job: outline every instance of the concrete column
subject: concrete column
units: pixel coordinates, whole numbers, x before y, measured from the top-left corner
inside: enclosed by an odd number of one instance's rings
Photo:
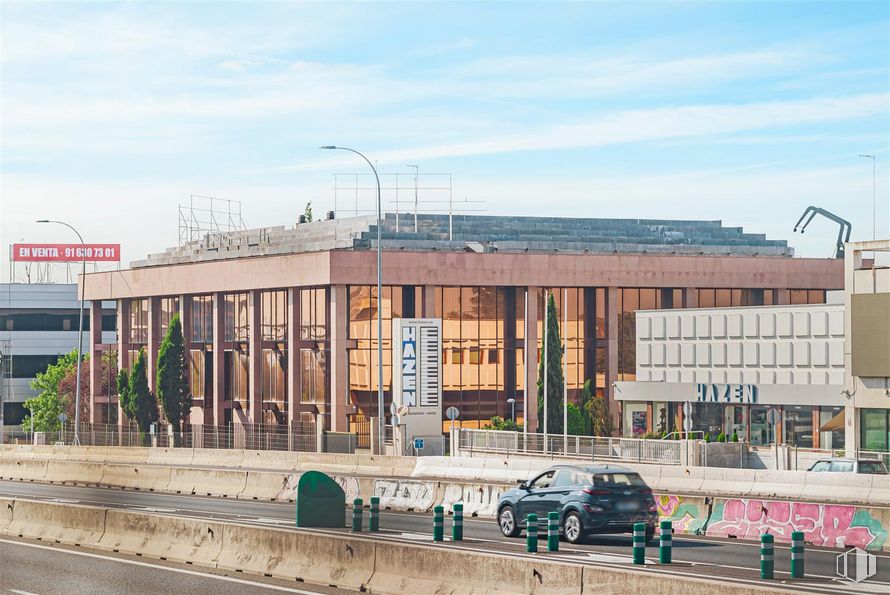
[[[225,377],[224,369],[225,331],[225,314],[224,295],[221,291],[213,294],[213,377],[212,398],[213,420],[214,425],[221,426],[225,425],[224,405],[225,395],[224,381]]]
[[[425,318],[433,318],[436,314],[436,286],[422,286],[422,304],[416,304],[415,307],[417,315]]]
[[[538,329],[537,322],[539,317],[538,298],[538,286],[530,286],[526,288],[528,302],[526,328],[527,335],[525,343],[528,347],[528,351],[525,355],[525,381],[528,410],[524,412],[525,418],[525,424],[529,432],[535,432],[538,428],[537,395],[538,363],[537,353],[538,335]]]
[[[117,301],[117,336],[118,358],[118,366],[119,370],[129,370],[130,365],[128,349],[128,345],[130,337],[130,301],[127,299],[121,299]],[[118,396],[118,424],[121,430],[128,425],[128,421],[122,408]]]
[[[607,337],[606,360],[605,396],[619,435],[621,434],[621,413],[619,405],[615,398],[613,383],[618,379],[619,361],[619,342],[620,332],[618,315],[621,307],[618,288],[609,286],[606,290],[606,319]]]
[[[101,299],[90,302],[90,323],[88,343],[90,383],[89,406],[89,422],[93,424],[101,423],[102,419],[97,407],[96,398],[102,394],[102,352],[96,349],[101,344],[102,324],[102,316]]]
[[[288,418],[289,422],[299,421],[300,383],[299,364],[300,364],[298,343],[299,335],[299,304],[300,292],[299,288],[287,288],[287,295],[287,396]]]
[[[329,322],[330,344],[330,359],[329,363],[330,383],[329,405],[331,413],[331,429],[335,432],[344,432],[348,430],[347,418],[348,396],[348,361],[346,345],[347,341],[348,309],[347,310],[348,294],[346,285],[332,285],[330,289],[330,318]]]
[[[262,399],[262,373],[263,369],[261,303],[261,292],[257,290],[251,290],[248,295],[248,324],[249,360],[248,397],[250,405],[250,412],[249,421],[258,424],[263,422]]]

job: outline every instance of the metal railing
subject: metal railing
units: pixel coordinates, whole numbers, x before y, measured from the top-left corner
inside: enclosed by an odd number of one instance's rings
[[[312,422],[292,422],[288,425],[272,425],[231,423],[225,426],[202,425],[198,424],[189,425],[184,432],[175,433],[168,424],[157,424],[155,432],[141,433],[135,423],[127,426],[81,423],[79,438],[82,446],[143,446],[221,449],[274,450],[280,451],[317,452],[316,424]],[[70,444],[73,438],[73,424],[69,423],[57,431],[31,433],[16,427],[4,427],[4,438],[6,443]],[[334,438],[332,444],[337,443],[337,452],[349,451],[348,438]]]
[[[491,430],[476,430],[460,428],[459,433],[459,449],[471,455],[475,452],[482,453],[544,455],[542,456],[583,458],[591,460],[607,460],[681,465],[682,440],[654,440],[570,435],[566,437],[562,435],[548,435],[546,445],[543,434],[525,434],[518,432]]]

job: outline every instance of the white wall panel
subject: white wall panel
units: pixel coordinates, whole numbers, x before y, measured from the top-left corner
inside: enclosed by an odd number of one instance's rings
[[[756,313],[743,314],[743,324],[744,336],[747,338],[757,338],[759,335],[758,317]]]

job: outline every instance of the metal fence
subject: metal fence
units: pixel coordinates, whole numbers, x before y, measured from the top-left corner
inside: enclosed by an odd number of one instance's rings
[[[472,456],[473,452],[540,455],[555,457],[585,458],[592,460],[607,460],[669,464],[678,465],[682,463],[681,458],[683,440],[652,440],[570,435],[549,435],[545,438],[543,434],[490,430],[477,430],[460,428],[459,433],[459,448]]]
[[[189,425],[184,432],[176,433],[168,424],[157,424],[155,432],[142,433],[135,424],[122,427],[116,425],[82,423],[79,432],[80,444],[84,446],[146,446],[167,447],[178,446],[192,448],[265,450],[312,452],[317,450],[316,424],[312,422],[295,422],[288,425],[232,424],[225,426],[199,425]],[[5,443],[70,444],[74,441],[74,427],[71,422],[56,431],[31,433],[16,427],[3,428]],[[349,452],[348,439],[340,437],[328,442],[337,446],[335,452]]]

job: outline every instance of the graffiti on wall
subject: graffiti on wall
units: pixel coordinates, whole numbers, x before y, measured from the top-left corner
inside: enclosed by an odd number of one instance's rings
[[[858,547],[869,550],[881,550],[888,538],[888,528],[866,508],[855,506],[747,499],[716,499],[690,498],[664,494],[657,497],[660,520],[671,520],[676,533],[728,537],[757,541],[762,533],[771,533],[778,542],[790,542],[792,531],[802,531],[806,542],[819,546],[839,548]]]
[[[719,500],[714,504],[708,523],[707,534],[715,536],[734,536],[741,539],[759,539],[759,535],[766,532],[773,534],[778,542],[790,542],[792,531],[802,531],[806,542],[819,546],[842,548],[847,547],[858,547],[871,550],[880,550],[887,539],[888,533],[880,520],[873,517],[867,509],[846,505],[818,504],[802,502],[772,501],[740,499]]]
[[[702,511],[696,502],[692,502],[683,497],[672,495],[659,495],[658,500],[658,510],[661,520],[671,520],[674,532],[682,534],[704,534],[707,523],[707,508]]]

